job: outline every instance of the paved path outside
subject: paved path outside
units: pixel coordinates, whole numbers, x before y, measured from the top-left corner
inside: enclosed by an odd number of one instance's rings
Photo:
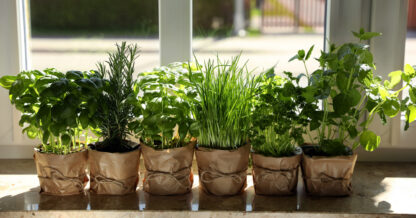
[[[226,58],[237,55],[242,52],[242,61],[248,60],[248,65],[249,69],[253,69],[257,72],[277,64],[277,70],[280,72],[284,70],[293,72],[297,74],[304,72],[303,65],[296,61],[288,63],[288,60],[296,53],[298,49],[308,49],[311,45],[315,45],[313,57],[318,57],[323,47],[323,38],[322,34],[283,34],[281,35],[265,35],[257,37],[232,37],[220,39],[208,38],[197,38],[193,40],[194,53],[200,62],[209,58],[215,58],[217,53],[221,58]],[[31,60],[33,69],[44,69],[50,67],[54,67],[60,70],[64,71],[76,69],[83,70],[96,69],[96,63],[107,59],[106,53],[115,49],[114,44],[126,41],[129,43],[137,43],[141,48],[141,53],[136,64],[136,68],[138,72],[149,70],[159,65],[159,43],[157,39],[124,38],[34,38],[30,41],[32,54]],[[409,35],[406,44],[406,63],[416,64],[416,36]],[[311,60],[308,64],[308,68],[312,69],[318,66],[317,61]]]

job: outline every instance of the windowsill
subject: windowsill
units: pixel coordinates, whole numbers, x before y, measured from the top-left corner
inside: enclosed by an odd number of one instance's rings
[[[413,204],[416,200],[416,170],[416,163],[357,163],[353,178],[353,185],[354,193],[349,197],[315,197],[309,196],[305,193],[302,180],[299,180],[297,196],[274,197],[255,195],[251,176],[248,177],[248,186],[244,193],[236,196],[226,197],[217,197],[208,195],[198,189],[198,179],[196,175],[192,193],[181,196],[151,196],[140,189],[134,194],[123,196],[104,196],[90,195],[61,197],[43,195],[39,194],[39,187],[33,160],[0,160],[0,217],[30,217],[34,215],[55,216],[64,214],[69,217],[88,216],[100,217],[115,216],[149,216],[162,215],[176,217],[197,217],[201,215],[209,217],[237,217],[243,214],[250,214],[250,217],[262,217],[265,213],[274,215],[290,213],[291,217],[303,216],[307,213],[321,216],[330,215],[354,216],[361,214],[378,217],[403,214],[416,215],[416,209]],[[193,173],[197,175],[196,166]]]

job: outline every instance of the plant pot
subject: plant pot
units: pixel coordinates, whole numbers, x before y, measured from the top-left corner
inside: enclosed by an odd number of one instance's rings
[[[86,170],[87,164],[87,150],[64,155],[45,153],[40,152],[39,149],[35,149],[34,158],[40,185],[40,192],[44,194],[57,195],[72,195],[84,193],[84,189],[88,181]]]
[[[145,177],[143,181],[143,190],[151,194],[162,195],[174,195],[187,193],[191,191],[193,182],[192,165],[193,158],[196,141],[194,141],[183,147],[169,149],[157,150],[153,149],[153,148],[143,144],[141,145],[142,153],[144,159],[145,171]]]
[[[302,171],[305,187],[308,194],[320,196],[348,196],[352,194],[352,188],[351,181],[355,164],[357,159],[357,154],[342,156],[311,156],[304,148],[304,153],[302,157]]]
[[[252,173],[255,192],[256,194],[265,195],[291,195],[296,193],[296,191],[298,180],[298,170],[301,160],[301,151],[297,154],[289,157],[267,157],[260,154],[252,153],[253,168]]]
[[[200,147],[195,150],[198,167],[200,186],[204,191],[211,194],[220,196],[233,195],[237,194],[243,191],[246,186],[246,178],[250,149],[250,145],[248,144],[237,149],[230,150],[209,149]]]
[[[103,152],[95,150],[89,150],[88,160],[90,175],[90,191],[95,194],[122,195],[135,192],[137,187],[139,176],[139,166],[140,150],[138,149],[132,151],[123,153],[117,153]]]

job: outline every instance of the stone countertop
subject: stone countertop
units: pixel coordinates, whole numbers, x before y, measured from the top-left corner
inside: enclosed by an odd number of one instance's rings
[[[192,192],[186,195],[174,196],[158,196],[150,195],[141,190],[141,183],[136,193],[123,196],[103,196],[86,193],[85,195],[69,196],[64,197],[43,195],[39,194],[39,185],[33,160],[0,160],[0,217],[47,217],[51,216],[68,217],[88,216],[95,217],[104,217],[119,216],[134,217],[138,216],[143,217],[161,216],[166,217],[239,217],[243,215],[251,215],[248,217],[267,217],[275,216],[294,217],[309,216],[324,217],[328,216],[357,217],[363,217],[416,216],[416,163],[369,163],[361,162],[357,163],[353,178],[353,195],[349,197],[315,197],[307,195],[304,190],[303,181],[299,179],[297,194],[293,196],[263,196],[255,194],[251,175],[248,176],[248,184],[246,190],[239,195],[227,197],[218,197],[206,194],[198,188],[198,175],[194,179],[194,184]],[[197,175],[195,168],[193,173]]]

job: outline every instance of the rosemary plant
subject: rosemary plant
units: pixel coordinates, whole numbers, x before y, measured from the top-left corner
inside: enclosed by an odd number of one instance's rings
[[[193,76],[192,70],[190,70],[190,77],[195,86],[199,96],[193,108],[193,113],[198,123],[199,131],[199,135],[198,142],[199,146],[218,149],[235,149],[244,145],[247,141],[250,122],[250,116],[254,91],[259,81],[254,76],[250,76],[245,63],[239,67],[240,55],[222,62],[218,56],[216,60],[207,60],[201,68],[203,78]]]
[[[133,76],[135,69],[135,61],[138,56],[138,50],[137,45],[128,45],[124,42],[120,45],[116,43],[117,49],[115,53],[109,53],[109,60],[107,62],[98,64],[98,74],[101,78],[106,79],[107,85],[99,98],[99,103],[102,104],[98,106],[97,115],[97,122],[100,130],[99,133],[103,138],[102,142],[96,143],[96,149],[103,151],[114,152],[123,152],[132,150],[131,144],[126,139],[130,132],[130,130],[128,126],[135,122],[135,117],[133,110],[138,103],[135,97],[134,88],[137,80],[133,78]]]

